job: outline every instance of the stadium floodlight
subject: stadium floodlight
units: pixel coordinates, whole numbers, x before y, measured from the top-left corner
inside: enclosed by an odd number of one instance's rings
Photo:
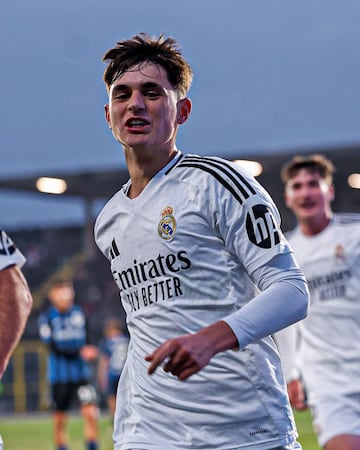
[[[60,194],[64,193],[67,189],[67,184],[65,180],[60,178],[46,177],[41,177],[37,179],[36,183],[36,187],[40,192],[52,194]]]
[[[263,171],[263,167],[259,162],[250,160],[234,160],[233,162],[241,166],[251,173],[254,177],[255,177],[259,176]]]
[[[350,175],[349,176],[347,180],[349,185],[349,186],[355,189],[360,189],[360,173],[354,173]]]

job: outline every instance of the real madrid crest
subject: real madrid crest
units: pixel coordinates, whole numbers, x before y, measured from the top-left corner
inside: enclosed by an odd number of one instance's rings
[[[176,228],[176,221],[173,215],[173,209],[171,206],[167,206],[162,210],[161,215],[162,216],[159,223],[158,228],[158,233],[161,238],[165,240],[171,240],[175,234]]]
[[[343,246],[341,244],[337,244],[335,247],[335,258],[338,260],[345,260],[346,258],[345,254],[345,250]]]

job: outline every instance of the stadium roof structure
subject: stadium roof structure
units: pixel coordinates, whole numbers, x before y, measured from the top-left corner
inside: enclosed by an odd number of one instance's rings
[[[261,163],[263,167],[263,172],[257,179],[270,193],[277,204],[282,214],[283,226],[285,230],[293,226],[294,220],[292,213],[286,209],[283,199],[283,187],[279,177],[281,166],[295,154],[321,153],[331,159],[336,167],[335,180],[335,199],[333,205],[335,211],[360,212],[360,190],[352,188],[348,185],[347,178],[351,173],[360,173],[360,145],[332,148],[314,148],[310,150],[297,149],[292,151],[270,154],[245,154],[240,151],[237,158],[255,160]],[[68,173],[54,170],[50,173],[41,173],[23,176],[7,178],[0,178],[0,189],[25,191],[40,195],[52,195],[39,192],[36,186],[37,179],[44,176],[60,178],[66,180],[67,190],[61,195],[79,197],[88,202],[98,199],[108,199],[128,180],[128,173],[125,168],[112,168],[106,169],[80,171]],[[230,160],[237,159],[233,154],[225,157]]]

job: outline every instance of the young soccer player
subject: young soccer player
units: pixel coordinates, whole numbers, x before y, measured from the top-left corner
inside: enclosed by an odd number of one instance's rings
[[[105,106],[106,120],[115,138],[123,146],[130,179],[108,203],[98,217],[95,226],[96,243],[109,260],[126,311],[130,342],[127,360],[120,379],[114,425],[115,450],[143,449],[152,450],[298,449],[297,436],[276,347],[270,334],[304,317],[307,313],[308,297],[306,283],[280,230],[278,211],[268,194],[249,174],[234,164],[216,157],[210,158],[182,153],[175,144],[179,127],[189,119],[192,104],[187,94],[192,78],[192,70],[182,55],[174,39],[141,34],[120,42],[103,56],[108,63],[104,76],[110,102]]]
[[[332,212],[331,203],[334,197],[333,175],[334,167],[331,161],[321,155],[302,156],[298,154],[284,166],[282,172],[282,179],[284,183],[286,204],[296,216],[299,225],[288,236],[290,243],[294,249],[296,257],[308,280],[311,300],[311,307],[309,317],[298,325],[282,330],[276,337],[283,359],[290,399],[295,408],[304,409],[309,405],[312,411],[314,427],[320,444],[327,450],[360,450],[360,247],[360,214],[341,213],[336,214]]]
[[[90,381],[90,372],[87,360],[98,355],[92,352],[92,347],[86,345],[87,339],[85,317],[79,306],[74,304],[75,292],[71,281],[64,279],[54,279],[47,296],[52,304],[47,311],[39,317],[39,331],[40,337],[49,347],[48,372],[48,379],[50,384],[53,411],[54,438],[57,450],[68,450],[68,440],[66,432],[69,411],[75,402],[79,403],[84,422],[84,434],[87,450],[98,450],[98,419],[99,413],[97,403],[97,395],[94,387]]]

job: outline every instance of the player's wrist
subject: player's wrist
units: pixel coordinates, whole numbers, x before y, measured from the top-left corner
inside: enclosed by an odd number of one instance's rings
[[[214,355],[222,351],[233,349],[238,347],[238,342],[236,336],[231,328],[225,321],[219,321],[209,326],[204,328],[200,332],[210,344]]]

